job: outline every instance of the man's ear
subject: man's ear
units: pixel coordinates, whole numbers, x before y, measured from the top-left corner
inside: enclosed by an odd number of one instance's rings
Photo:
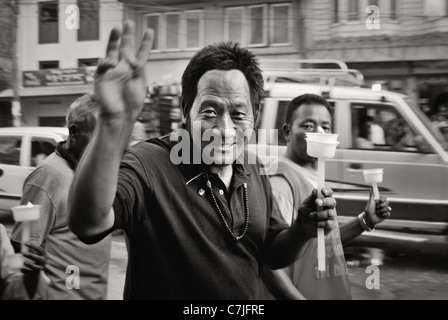
[[[187,123],[188,116],[186,112],[187,108],[186,102],[185,102],[184,98],[181,98],[181,103],[182,117],[181,121],[184,127]]]
[[[284,123],[282,127],[283,134],[285,138],[286,142],[289,142],[290,138],[290,128],[289,124],[285,123]]]
[[[77,125],[75,124],[71,124],[68,129],[69,129],[69,135],[73,137],[77,137],[79,133],[80,130],[79,129]]]

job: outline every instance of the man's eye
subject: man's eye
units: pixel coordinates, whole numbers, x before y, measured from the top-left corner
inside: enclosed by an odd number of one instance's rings
[[[302,128],[307,131],[311,131],[314,130],[314,125],[310,124],[304,124],[300,126],[302,127],[300,128]]]
[[[245,113],[241,112],[236,112],[232,114],[233,118],[239,119],[243,119],[246,115]]]
[[[216,116],[217,114],[215,110],[213,109],[207,109],[202,112],[202,113],[207,116]]]
[[[326,126],[323,126],[322,128],[325,132],[326,133],[330,133],[331,132],[331,128]]]

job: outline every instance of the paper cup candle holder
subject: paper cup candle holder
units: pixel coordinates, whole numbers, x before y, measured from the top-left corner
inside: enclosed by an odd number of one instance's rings
[[[33,205],[29,201],[27,205],[21,205],[12,207],[13,217],[16,222],[23,222],[23,228],[21,234],[21,252],[25,252],[26,248],[25,243],[29,240],[30,236],[30,222],[40,219],[40,205]]]
[[[337,140],[340,134],[325,134],[323,130],[319,133],[306,133],[307,149],[308,156],[314,157],[318,159],[317,176],[318,176],[317,187],[319,197],[323,197],[320,190],[325,186],[325,159],[333,158],[336,152],[336,149],[339,143]],[[318,247],[317,257],[318,255],[318,271],[325,271],[325,243],[324,228],[318,228],[317,233]]]

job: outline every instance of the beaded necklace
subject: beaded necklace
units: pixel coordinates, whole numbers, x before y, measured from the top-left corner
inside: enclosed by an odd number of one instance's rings
[[[248,229],[249,221],[249,205],[248,201],[247,184],[245,181],[243,184],[244,191],[245,205],[245,226],[243,231],[240,236],[239,234],[238,236],[234,234],[234,233],[229,226],[220,208],[213,191],[211,182],[210,181],[208,173],[205,170],[205,174],[207,181],[206,183],[212,197],[213,201],[213,203],[215,206],[220,215],[223,222],[226,228],[230,233],[233,238],[237,241],[241,240],[246,234]]]

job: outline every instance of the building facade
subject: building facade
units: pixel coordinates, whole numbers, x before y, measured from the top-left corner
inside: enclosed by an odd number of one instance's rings
[[[0,0],[0,80],[0,126],[11,126],[13,121],[12,110],[12,92],[14,53],[14,31],[14,7],[9,0]]]
[[[232,40],[252,49],[258,55],[270,57],[299,58],[301,42],[300,29],[301,1],[274,0],[264,1],[247,0],[209,1],[160,1],[156,3],[144,1],[132,1],[122,0],[125,7],[125,19],[135,20],[138,29],[137,39],[141,39],[142,33],[145,28],[153,28],[156,35],[148,66],[147,75],[150,83],[166,85],[179,82],[183,71],[191,58],[199,49],[206,45],[219,41]]]
[[[149,87],[149,96],[145,109],[157,110],[159,119],[159,133],[164,134],[177,127],[181,120],[180,104],[179,100],[181,76],[192,56],[202,47],[220,41],[231,40],[249,48],[259,56],[275,59],[282,58],[289,59],[301,57],[301,29],[301,5],[301,1],[274,0],[262,1],[257,0],[195,1],[182,1],[162,0],[155,3],[142,0],[122,0],[124,7],[124,19],[129,19],[135,21],[137,28],[136,41],[138,45],[146,28],[152,28],[155,32],[155,37],[150,57],[147,64],[146,75]]]
[[[113,0],[62,0],[56,1],[18,0],[17,59],[19,72],[19,89],[21,113],[21,126],[63,126],[65,122],[65,117],[68,106],[78,97],[87,92],[92,91],[93,74],[99,57],[103,57],[111,29],[123,22],[123,4]]]
[[[23,0],[12,1],[0,0],[1,10],[0,22],[2,27],[0,57],[0,86],[3,79],[11,79],[14,43],[17,48],[16,52],[18,72],[17,91],[19,95],[22,125],[61,125],[67,106],[78,96],[91,90],[92,74],[98,58],[103,56],[110,31],[113,27],[121,24],[124,19],[134,20],[137,27],[137,45],[145,28],[154,28],[156,37],[147,66],[147,76],[149,88],[161,87],[156,92],[162,92],[179,86],[182,73],[192,56],[203,46],[219,41],[233,40],[251,49],[263,59],[287,59],[302,58],[343,60],[349,67],[363,72],[367,85],[380,84],[386,89],[405,93],[414,98],[430,114],[437,112],[440,106],[448,104],[448,0],[273,0],[230,0],[226,1],[184,0],[162,0],[155,2],[140,0],[64,0],[55,1]],[[7,124],[11,116],[14,83],[9,82],[9,87],[0,92],[0,115],[3,119],[2,126]],[[178,110],[164,112],[173,116],[173,121],[178,121]],[[17,15],[17,31],[14,39],[14,19]],[[173,97],[171,105],[178,109],[178,101]],[[75,12],[80,16],[76,27]],[[13,3],[18,11],[12,11]]]
[[[448,105],[448,0],[375,0],[319,0],[309,2],[313,16],[307,15],[305,25],[306,57],[339,59],[344,61],[352,68],[360,70],[365,76],[367,84],[377,83],[389,90],[405,93],[415,99],[425,111],[431,114],[437,113],[441,105]]]
[[[147,76],[151,85],[167,85],[178,83],[189,60],[200,47],[217,41],[234,40],[251,49],[263,59],[293,58],[336,59],[344,61],[351,68],[361,70],[366,80],[366,85],[381,84],[382,88],[405,93],[414,98],[423,108],[428,107],[429,114],[436,112],[440,104],[447,103],[448,81],[448,0],[305,0],[257,0],[197,1],[161,0],[156,3],[139,0],[121,0],[124,5],[124,18],[134,20],[138,27],[137,41],[141,38],[144,28],[154,28],[156,35],[154,46],[147,67]]]

